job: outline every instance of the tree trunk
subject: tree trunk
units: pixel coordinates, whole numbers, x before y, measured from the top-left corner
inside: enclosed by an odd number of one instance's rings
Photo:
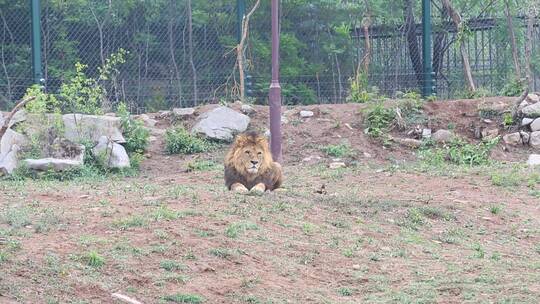
[[[513,59],[516,76],[516,80],[520,81],[521,77],[521,72],[519,60],[519,56],[518,52],[513,23],[512,16],[510,10],[510,5],[508,0],[505,0],[505,10],[507,22],[508,25],[511,45]]]
[[[193,91],[194,105],[198,105],[198,99],[197,76],[197,71],[194,63],[193,54],[193,32],[192,15],[192,11],[191,0],[187,0],[188,22],[188,30],[189,50],[190,64],[192,69],[193,85]]]
[[[240,84],[240,100],[245,103],[245,74],[244,76],[245,70],[244,62],[245,50],[245,43],[248,37],[249,21],[252,14],[253,14],[260,4],[260,0],[257,0],[253,7],[247,15],[243,17],[241,26],[242,34],[241,39],[236,49],[237,53],[237,62],[239,70]]]
[[[359,81],[360,68],[362,68],[362,72],[365,76],[367,80],[369,73],[369,67],[371,59],[371,44],[369,32],[369,28],[372,22],[371,19],[371,12],[369,8],[369,4],[367,0],[363,2],[365,2],[366,10],[367,14],[362,21],[362,28],[364,36],[365,44],[365,50],[364,55],[357,68],[356,75],[356,80]]]
[[[534,7],[531,7],[528,12],[527,21],[526,41],[525,48],[525,60],[526,76],[529,88],[529,90],[533,88],[534,81],[531,66],[532,43],[533,39],[533,30],[535,18],[535,12]]]
[[[468,54],[464,41],[460,41],[460,50],[462,58],[464,71],[464,75],[468,84],[469,90],[473,92],[477,90],[473,79]],[[442,0],[443,5],[448,12],[457,29],[458,33],[460,32],[463,26],[461,16],[455,11],[450,2],[450,0]]]
[[[406,0],[404,9],[405,11],[405,32],[408,45],[409,54],[415,73],[416,79],[418,83],[418,86],[421,86],[423,79],[422,59],[420,51],[418,44],[416,33],[416,25],[414,17],[413,6],[412,0]]]

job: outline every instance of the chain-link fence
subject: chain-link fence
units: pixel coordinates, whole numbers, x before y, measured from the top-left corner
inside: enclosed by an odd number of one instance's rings
[[[141,112],[234,99],[239,79],[235,69],[238,35],[237,0],[142,0],[76,1],[41,0],[41,53],[46,91],[57,94],[61,84],[74,76],[77,61],[87,65],[86,75],[96,78],[109,57],[120,49],[127,49],[126,62],[120,65],[118,77],[100,80],[113,102],[126,101]],[[351,93],[394,96],[397,92],[420,91],[423,85],[421,1],[406,0],[324,1],[281,0],[280,18],[281,24],[281,77],[284,104],[336,103],[351,100]],[[433,0],[431,5],[432,29],[431,55],[437,95],[444,98],[466,97],[470,88],[464,69],[463,51],[467,55],[475,88],[495,95],[503,93],[504,87],[518,78],[513,58],[517,56],[520,77],[528,76],[531,89],[540,89],[540,31],[537,0],[510,1],[459,1]],[[6,108],[32,85],[30,7],[27,0],[0,1],[0,66],[0,108]],[[261,5],[251,19],[246,55],[249,96],[259,103],[266,103],[270,76],[270,1],[261,1]],[[444,2],[451,3],[462,19],[462,24],[456,24]],[[246,7],[248,12],[256,0],[247,0]]]

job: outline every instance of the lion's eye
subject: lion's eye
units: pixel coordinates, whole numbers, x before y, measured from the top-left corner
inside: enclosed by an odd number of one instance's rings
[[[245,151],[246,154],[250,154],[250,151],[248,150]]]
[[[262,152],[258,152],[258,155],[262,155]]]

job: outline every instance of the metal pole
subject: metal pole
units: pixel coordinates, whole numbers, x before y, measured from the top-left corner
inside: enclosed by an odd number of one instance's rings
[[[422,93],[424,97],[431,96],[434,92],[434,88],[432,64],[431,48],[432,40],[431,34],[432,30],[431,23],[431,13],[430,0],[422,0],[422,30],[423,52],[423,82]]]
[[[279,81],[279,16],[278,12],[279,6],[279,0],[271,0],[271,15],[272,49],[272,58],[271,62],[272,72],[272,78],[270,86],[269,95],[270,119],[271,145],[271,150],[274,161],[282,162],[282,149],[281,126],[281,87]]]
[[[42,84],[43,80],[41,56],[41,46],[40,11],[40,0],[30,0],[31,12],[31,31],[32,37],[31,41],[32,49],[32,62],[33,80],[35,84]]]

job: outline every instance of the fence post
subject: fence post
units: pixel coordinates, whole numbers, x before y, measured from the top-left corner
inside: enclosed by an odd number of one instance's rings
[[[40,11],[40,0],[30,0],[31,12],[31,34],[32,36],[31,40],[32,50],[32,62],[33,80],[35,84],[43,84],[44,80],[43,80],[41,56],[41,44]]]
[[[424,97],[430,96],[435,93],[434,80],[434,75],[432,67],[432,52],[431,48],[432,40],[431,8],[431,0],[422,0],[422,36],[423,46],[422,50],[423,56],[423,82],[422,93]]]
[[[271,34],[272,40],[271,56],[272,78],[270,86],[269,95],[270,119],[271,145],[271,150],[274,161],[282,163],[281,121],[281,87],[279,81],[279,17],[278,12],[279,4],[279,0],[271,0]]]

